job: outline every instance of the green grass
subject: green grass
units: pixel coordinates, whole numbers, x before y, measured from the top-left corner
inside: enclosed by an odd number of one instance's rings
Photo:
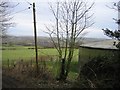
[[[34,53],[33,50],[29,50],[23,47],[18,47],[20,46],[16,47],[2,47],[6,49],[2,51],[2,58],[3,64],[6,64],[6,60],[7,62],[8,58],[11,62],[15,60],[22,59],[29,59],[34,56]],[[31,53],[32,51],[33,53]],[[13,50],[14,49],[16,50]]]
[[[31,47],[26,46],[28,47],[24,46],[14,46],[10,47],[1,47],[6,50],[2,50],[2,58],[3,64],[6,64],[6,62],[8,59],[12,62],[13,61],[22,59],[26,60],[30,60],[34,58],[35,58],[35,49],[27,49],[32,47],[30,46]],[[44,56],[53,55],[58,55],[57,52],[57,50],[53,48],[49,48],[45,49],[38,49],[38,54],[39,56],[43,56],[44,54]],[[78,56],[77,58],[78,54],[78,50],[75,50],[74,58],[75,57],[74,59],[77,60]]]
[[[5,64],[5,62],[9,59],[11,61],[23,59],[26,60],[30,60],[35,57],[35,50],[33,49],[27,49],[30,47],[19,46],[16,46],[12,47],[1,47],[5,49],[6,50],[2,50],[2,56],[3,64]],[[41,55],[56,55],[57,53],[56,49],[38,49],[38,53],[39,57]]]

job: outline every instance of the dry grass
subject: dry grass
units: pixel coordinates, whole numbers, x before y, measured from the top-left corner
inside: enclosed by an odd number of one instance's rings
[[[28,88],[70,88],[73,86],[71,85],[72,83],[67,81],[66,82],[62,82],[56,81],[56,80],[53,74],[48,68],[44,67],[43,66],[39,67],[39,74],[36,74],[36,67],[33,65],[32,65],[28,62],[19,61],[14,67],[7,68],[3,68],[3,73],[6,75],[16,79],[17,81],[22,82],[22,84],[26,86]]]

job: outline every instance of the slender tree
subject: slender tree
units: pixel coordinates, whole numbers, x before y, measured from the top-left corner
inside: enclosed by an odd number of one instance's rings
[[[85,29],[91,27],[89,26],[93,25],[92,19],[93,13],[91,15],[90,12],[91,8],[93,7],[94,3],[90,4],[87,3],[89,2],[85,2],[81,0],[74,0],[72,1],[56,2],[56,7],[50,4],[50,9],[52,12],[54,16],[55,20],[55,24],[50,27],[46,27],[48,31],[47,33],[48,33],[55,47],[58,52],[59,58],[60,63],[59,74],[57,79],[60,80],[66,80],[67,77],[70,71],[70,66],[73,58],[75,46],[76,40],[79,36]]]

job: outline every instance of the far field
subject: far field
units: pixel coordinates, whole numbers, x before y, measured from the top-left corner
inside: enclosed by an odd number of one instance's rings
[[[2,55],[3,65],[7,63],[5,62],[9,59],[12,63],[12,61],[24,59],[22,60],[28,60],[35,59],[35,49],[32,49],[35,47],[31,46],[15,46],[7,47],[3,46],[2,48],[3,50],[2,51]],[[38,52],[38,57],[44,56],[48,57],[46,56],[57,56],[58,54],[57,55],[57,50],[55,48],[51,48],[41,49],[39,47]],[[78,49],[76,49],[74,55],[75,58],[73,59],[77,59],[78,53]]]
[[[2,61],[3,65],[6,65],[8,60],[8,58],[11,63],[14,61],[23,59],[23,60],[27,61],[31,60],[35,60],[35,51],[34,46],[3,46],[2,49]],[[113,50],[104,50],[94,49],[82,48],[78,48],[80,49],[75,49],[73,60],[73,61],[78,62],[78,58],[80,58],[80,61],[83,62],[91,58],[93,58],[97,56],[108,56],[108,57],[112,55],[114,55],[112,54],[117,52]],[[56,49],[54,48],[43,48],[45,49],[41,48],[38,48],[38,57],[46,57],[46,58],[50,56],[53,57],[55,56],[56,58],[58,54]]]
[[[2,55],[3,65],[6,61],[7,60],[9,59],[11,61],[23,59],[26,60],[30,60],[35,58],[35,50],[33,49],[28,49],[31,48],[35,48],[33,47],[19,46],[14,46],[10,47],[1,47],[3,48]],[[56,53],[57,53],[55,49],[38,49],[38,54],[39,56],[43,55],[47,56],[48,55],[56,55]]]

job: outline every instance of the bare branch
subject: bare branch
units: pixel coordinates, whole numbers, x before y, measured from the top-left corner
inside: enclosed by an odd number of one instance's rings
[[[2,36],[5,36],[7,32],[8,28],[14,26],[14,25],[15,24],[10,22],[13,17],[11,15],[11,8],[12,10],[14,6],[9,4],[11,3],[7,1],[0,1],[0,29],[2,32]]]
[[[52,36],[52,33],[54,33],[54,29],[51,33],[51,31],[46,25],[46,29],[50,32],[44,32],[48,34],[49,34],[50,37],[54,45],[58,52],[59,52],[58,48]]]
[[[54,34],[57,39],[57,45],[55,45],[56,48],[58,52],[60,57],[58,58],[61,59],[62,59],[63,56],[64,61],[65,59],[66,65],[65,76],[67,76],[69,71],[71,61],[73,57],[76,41],[76,40],[81,33],[87,28],[91,26],[94,23],[91,23],[91,19],[93,15],[94,14],[89,15],[89,11],[90,11],[94,4],[93,2],[90,6],[89,6],[87,2],[83,2],[82,0],[73,0],[75,1],[68,2],[66,1],[62,3],[57,2],[56,8],[54,10],[53,6],[50,5],[50,8],[54,16],[55,20],[55,28],[51,30],[50,31],[48,27],[47,29],[51,32],[47,33],[50,35],[51,39],[53,42],[54,44],[55,42],[52,37],[53,32]],[[63,48],[64,46],[64,50]]]

